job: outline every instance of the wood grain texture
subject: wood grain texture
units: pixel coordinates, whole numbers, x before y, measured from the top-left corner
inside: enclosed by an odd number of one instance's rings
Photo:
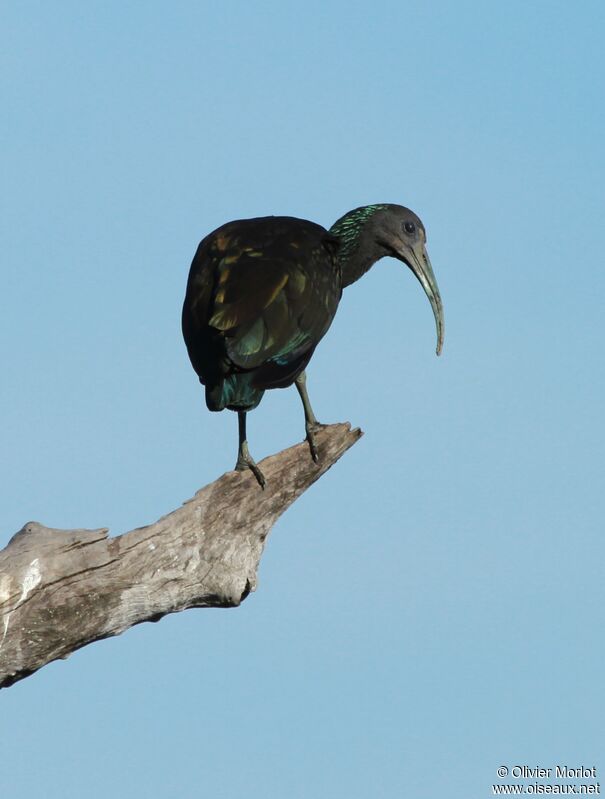
[[[0,689],[24,678],[53,660],[68,657],[71,652],[94,641],[119,634],[137,623],[158,620],[167,614],[195,607],[237,607],[256,586],[256,573],[268,533],[278,517],[350,447],[363,435],[347,423],[325,426],[316,436],[320,460],[318,465],[311,460],[306,441],[262,460],[261,467],[267,479],[267,489],[261,490],[251,472],[228,472],[196,493],[192,499],[152,524],[109,539],[107,530],[57,530],[33,521],[26,524],[0,553]]]

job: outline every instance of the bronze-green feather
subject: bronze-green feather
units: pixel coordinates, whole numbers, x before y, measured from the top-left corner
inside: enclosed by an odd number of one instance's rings
[[[256,407],[267,389],[297,385],[304,406],[307,437],[313,459],[318,457],[312,433],[319,427],[307,395],[304,371],[314,351],[333,321],[344,288],[359,279],[379,259],[390,254],[407,264],[421,283],[431,303],[436,320],[439,355],[443,339],[443,314],[439,292],[426,249],[426,230],[415,213],[400,205],[379,204],[358,208],[342,216],[329,231],[312,222],[290,217],[268,217],[228,222],[201,241],[191,265],[182,315],[182,328],[190,360],[205,390],[207,407],[214,412],[227,408],[239,413],[238,469],[251,469],[262,487],[265,479],[249,453],[245,431],[246,412]]]
[[[206,399],[209,410],[227,409],[248,411],[257,406],[265,389],[290,385],[305,367],[315,348],[331,324],[341,295],[341,278],[335,255],[338,241],[319,225],[290,217],[267,217],[231,222],[216,230],[200,243],[191,268],[182,318],[184,335],[191,361],[201,381],[206,387]]]

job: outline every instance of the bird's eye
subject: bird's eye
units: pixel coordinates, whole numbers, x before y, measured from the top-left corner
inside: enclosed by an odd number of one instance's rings
[[[410,234],[414,233],[416,228],[415,227],[414,223],[407,221],[409,222],[405,222],[404,227],[405,231]]]

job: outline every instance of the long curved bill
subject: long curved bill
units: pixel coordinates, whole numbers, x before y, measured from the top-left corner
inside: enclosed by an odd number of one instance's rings
[[[437,341],[436,354],[440,355],[442,350],[444,337],[444,318],[443,307],[437,283],[426,248],[423,244],[419,243],[414,247],[410,247],[408,251],[411,255],[411,258],[405,257],[406,261],[421,284],[431,304],[433,311],[436,324],[437,336]]]

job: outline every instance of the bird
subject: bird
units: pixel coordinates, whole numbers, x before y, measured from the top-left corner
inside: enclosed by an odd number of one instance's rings
[[[308,220],[285,216],[269,216],[231,221],[214,230],[199,243],[190,268],[182,313],[182,331],[191,364],[204,388],[207,409],[217,412],[226,408],[237,412],[239,437],[236,471],[251,470],[262,489],[267,481],[250,453],[246,431],[246,415],[259,405],[265,390],[295,385],[303,403],[306,437],[313,461],[319,461],[315,435],[322,426],[313,412],[306,386],[306,366],[334,319],[344,288],[357,281],[383,256],[393,256],[407,265],[420,282],[432,306],[437,332],[437,356],[441,353],[444,336],[444,320],[442,300],[426,248],[426,230],[420,218],[408,208],[394,204],[376,204],[359,207],[344,214],[328,229]]]

